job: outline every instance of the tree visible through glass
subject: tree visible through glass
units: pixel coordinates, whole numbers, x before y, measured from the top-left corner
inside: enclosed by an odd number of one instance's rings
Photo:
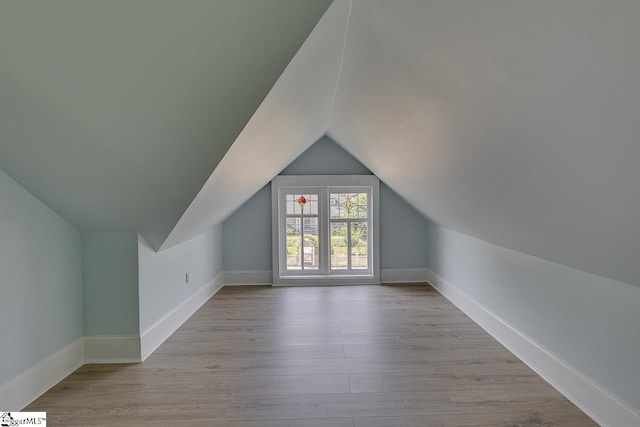
[[[330,267],[334,270],[368,269],[368,248],[369,250],[367,223],[368,214],[367,209],[367,193],[330,193],[330,229],[331,241],[330,245],[331,257]]]
[[[285,199],[286,207],[286,255],[287,259],[286,266],[287,270],[319,270],[319,253],[318,236],[319,230],[318,207],[318,194],[287,194]]]

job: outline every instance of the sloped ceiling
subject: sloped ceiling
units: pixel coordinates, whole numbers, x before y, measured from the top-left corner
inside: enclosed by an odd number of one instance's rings
[[[640,1],[558,0],[404,1],[354,0],[338,90],[328,134],[434,222],[484,240],[606,277],[640,286],[640,48]]]
[[[298,53],[287,67],[265,99],[161,247],[166,248],[187,240],[210,226],[221,222],[322,136],[327,130],[337,85],[351,5],[349,1],[337,0],[329,8]]]
[[[171,0],[26,0],[0,2],[0,168],[81,231],[140,231],[156,248],[162,243],[332,1],[328,0],[193,0],[182,2]]]
[[[207,1],[182,4],[155,0],[88,2],[0,2],[0,167],[81,229],[131,229],[141,232],[155,247],[175,245],[221,221],[325,132],[425,215],[437,223],[496,244],[610,278],[640,286],[640,229],[637,225],[640,209],[640,25],[640,2],[633,0],[484,0],[480,1],[400,0],[336,0],[280,78],[275,81],[329,3],[318,1]]]

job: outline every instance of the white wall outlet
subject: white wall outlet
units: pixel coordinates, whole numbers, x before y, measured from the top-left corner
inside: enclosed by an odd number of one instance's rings
[[[186,273],[185,278],[185,282],[187,285],[190,281],[190,273]]]

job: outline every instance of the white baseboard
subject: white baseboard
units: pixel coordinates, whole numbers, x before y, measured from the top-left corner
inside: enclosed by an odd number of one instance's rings
[[[224,271],[224,284],[236,286],[245,285],[271,285],[273,282],[273,275],[271,270],[261,271],[244,271],[238,270],[236,271]]]
[[[137,363],[141,362],[140,338],[139,335],[101,335],[97,336],[84,336],[85,356],[85,363],[99,364],[114,363]]]
[[[433,272],[428,270],[428,281],[432,286],[520,359],[601,426],[622,427],[640,427],[640,413],[591,379],[502,320],[493,313],[481,305]]]
[[[224,284],[237,286],[244,285],[269,285],[273,284],[273,277],[271,269],[266,271],[224,271]],[[381,283],[415,283],[426,282],[428,275],[428,269],[381,269]]]
[[[217,292],[223,287],[223,273],[221,273],[207,284],[144,331],[142,333],[140,337],[141,358],[142,362],[168,338],[205,303]]]
[[[273,275],[271,270],[263,271],[224,271],[224,284],[236,286],[245,285],[269,285],[273,284]],[[381,269],[381,283],[417,283],[426,282],[428,277],[428,269]],[[321,284],[330,283],[322,281]]]
[[[383,284],[396,283],[419,283],[426,282],[429,277],[429,269],[381,269],[381,281]]]
[[[0,394],[1,410],[8,411],[19,411],[84,364],[84,339],[81,337],[42,360],[32,367],[4,385],[0,386]]]

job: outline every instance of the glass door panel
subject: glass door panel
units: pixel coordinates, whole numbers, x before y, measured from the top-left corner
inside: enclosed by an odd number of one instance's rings
[[[331,222],[331,244],[330,248],[331,254],[331,259],[330,268],[333,270],[341,270],[348,269],[348,228],[346,222]]]

